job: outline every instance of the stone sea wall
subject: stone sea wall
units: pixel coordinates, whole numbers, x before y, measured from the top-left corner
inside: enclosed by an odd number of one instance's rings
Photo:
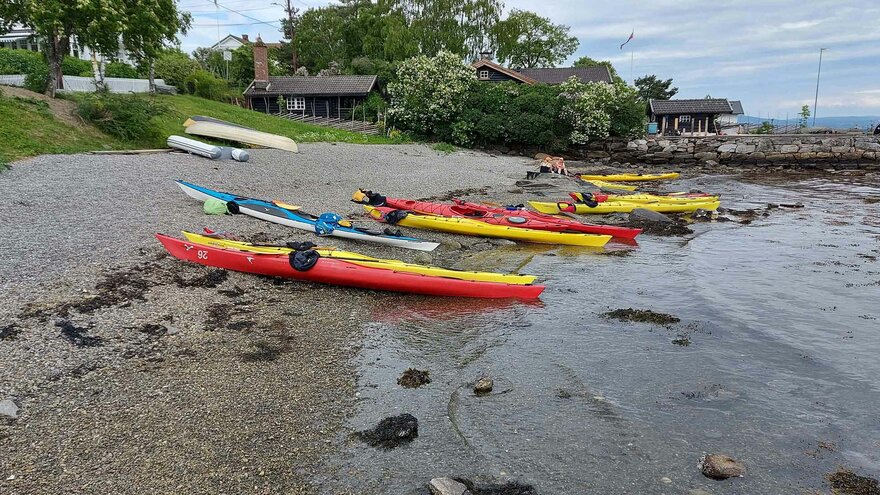
[[[864,135],[750,135],[746,136],[674,137],[660,137],[627,141],[614,139],[596,143],[569,150],[566,154],[571,158],[597,163],[676,165],[691,165],[774,166],[781,165],[808,168],[880,168],[880,137]]]

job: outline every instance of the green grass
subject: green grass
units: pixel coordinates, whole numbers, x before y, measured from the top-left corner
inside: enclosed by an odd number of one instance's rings
[[[90,126],[76,127],[55,118],[44,101],[34,99],[0,96],[0,135],[0,170],[6,167],[7,163],[21,158],[43,154],[73,153],[117,147],[119,143]]]
[[[456,147],[451,144],[443,142],[439,142],[432,145],[432,149],[441,153],[445,154],[449,154],[456,151]]]
[[[155,96],[169,109],[167,113],[153,119],[154,137],[135,142],[127,142],[111,137],[90,125],[74,126],[54,117],[45,102],[35,99],[6,96],[0,93],[0,152],[0,170],[5,169],[5,164],[18,159],[43,154],[64,154],[107,149],[166,148],[165,140],[170,134],[184,135],[183,122],[192,115],[204,115],[225,120],[266,132],[287,136],[299,143],[320,142],[338,142],[368,144],[394,144],[406,141],[404,137],[390,138],[382,136],[367,135],[336,129],[300,123],[260,113],[232,105],[188,95],[165,95]],[[76,102],[78,95],[69,95],[65,97]]]
[[[338,142],[368,144],[395,144],[403,141],[399,139],[391,139],[383,136],[367,135],[331,128],[311,125],[288,120],[235,106],[188,95],[162,95],[157,97],[170,107],[170,112],[155,119],[156,125],[163,140],[170,134],[183,134],[183,122],[189,117],[195,115],[203,115],[225,120],[261,131],[289,137],[298,143],[321,142]],[[153,147],[165,147],[155,142]]]

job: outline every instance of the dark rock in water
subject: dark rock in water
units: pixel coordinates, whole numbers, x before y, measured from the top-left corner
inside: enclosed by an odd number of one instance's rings
[[[713,214],[709,211],[701,208],[694,211],[690,216],[693,221],[708,222],[713,220]]]
[[[557,397],[563,399],[568,399],[572,397],[571,393],[566,390],[562,389],[561,389],[557,391]]]
[[[96,336],[89,336],[85,333],[92,327],[77,327],[67,320],[57,320],[55,326],[60,327],[61,336],[77,347],[98,347],[103,346],[103,338]]]
[[[671,341],[675,345],[685,347],[689,346],[691,342],[689,338],[685,336],[679,336],[679,337]]]
[[[619,309],[604,313],[603,316],[610,318],[614,318],[623,321],[627,321],[648,323],[652,323],[662,325],[668,325],[678,323],[680,319],[672,315],[659,313],[649,310],[643,310],[629,308],[625,309]]]
[[[448,477],[443,477],[441,478],[434,478],[430,480],[429,487],[432,495],[470,495],[471,493],[464,484]]]
[[[431,382],[428,371],[419,370],[414,368],[410,368],[405,371],[397,381],[398,384],[407,388],[417,388],[423,385],[425,385]]]
[[[646,221],[651,222],[674,223],[674,220],[665,214],[642,208],[635,208],[629,215],[629,221]]]
[[[405,413],[398,416],[389,417],[384,419],[374,428],[370,430],[366,430],[356,433],[356,436],[369,445],[375,447],[380,447],[388,449],[396,447],[402,444],[407,443],[418,437],[418,422],[416,418],[410,414]]]
[[[455,480],[460,482],[465,485],[470,492],[474,495],[537,495],[537,492],[533,486],[513,481],[509,481],[503,484],[495,484],[477,485],[470,480],[462,478],[455,478]]]
[[[15,340],[16,338],[22,331],[14,323],[3,326],[0,326],[0,340]]]
[[[494,387],[494,383],[492,379],[488,377],[482,377],[475,382],[473,390],[478,395],[484,395],[490,393]]]
[[[826,475],[826,479],[828,480],[834,493],[845,495],[880,495],[880,485],[876,479],[871,478],[858,475],[844,468],[839,468],[836,472]]]
[[[674,222],[670,223],[640,220],[638,221],[630,221],[625,224],[626,227],[637,228],[642,229],[643,234],[647,234],[663,236],[680,236],[694,233],[687,225],[681,222]]]
[[[745,466],[738,461],[724,454],[710,454],[704,456],[701,460],[699,465],[704,476],[714,479],[722,480],[732,477],[740,477],[744,475],[745,471]]]

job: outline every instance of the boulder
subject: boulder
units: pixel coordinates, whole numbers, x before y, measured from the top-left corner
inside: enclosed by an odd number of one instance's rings
[[[745,154],[752,153],[756,151],[756,145],[741,144],[737,144],[735,148],[735,153],[740,154]]]
[[[465,485],[451,478],[445,477],[435,478],[430,480],[429,487],[432,495],[470,495],[470,492]]]
[[[796,153],[800,150],[798,145],[782,145],[779,150],[779,152],[784,153]]]
[[[704,476],[709,478],[721,480],[733,477],[742,477],[745,472],[745,466],[740,462],[724,454],[707,454],[701,460],[699,466]]]
[[[669,217],[667,215],[643,208],[635,208],[629,215],[629,221],[643,221],[667,223],[673,223],[674,221]]]
[[[19,408],[12,399],[5,399],[0,402],[0,416],[10,417],[8,418],[17,419],[18,415]]]
[[[493,380],[489,377],[482,377],[476,381],[473,388],[475,394],[480,395],[487,394],[491,392],[494,386]]]
[[[731,153],[735,152],[737,148],[737,144],[728,143],[730,144],[724,144],[718,147],[717,151],[720,153]]]

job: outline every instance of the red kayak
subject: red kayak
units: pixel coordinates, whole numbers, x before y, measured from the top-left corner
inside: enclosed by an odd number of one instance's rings
[[[633,239],[640,233],[641,229],[604,225],[589,224],[514,207],[509,208],[491,207],[454,199],[454,204],[446,204],[385,197],[368,192],[363,195],[375,206],[387,206],[392,208],[426,214],[450,217],[464,217],[495,225],[525,228],[556,232],[571,232],[608,235],[622,239]]]
[[[320,257],[313,251],[297,251],[290,255],[264,254],[212,247],[181,240],[161,234],[155,235],[173,257],[209,266],[260,275],[277,276],[315,282],[368,289],[438,296],[502,299],[508,298],[521,299],[537,299],[545,287],[541,285],[522,285],[473,281],[431,276],[363,266],[332,258]]]

